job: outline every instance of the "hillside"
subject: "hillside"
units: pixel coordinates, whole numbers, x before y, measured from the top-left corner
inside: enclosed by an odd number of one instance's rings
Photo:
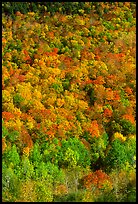
[[[99,2],[57,2],[53,3],[47,2],[33,3],[7,2],[2,4],[2,129],[2,202],[64,202],[68,201],[85,202],[136,202],[136,4],[132,2],[117,2],[113,3]]]

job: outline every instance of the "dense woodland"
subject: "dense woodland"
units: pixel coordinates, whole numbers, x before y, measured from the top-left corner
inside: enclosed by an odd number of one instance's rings
[[[83,202],[136,202],[136,196],[136,2],[32,2],[2,2],[2,9],[2,202],[64,202],[68,201]]]

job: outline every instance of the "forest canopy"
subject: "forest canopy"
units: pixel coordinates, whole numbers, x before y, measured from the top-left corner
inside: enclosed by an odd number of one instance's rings
[[[3,202],[63,202],[67,201],[84,202],[136,202],[136,196],[136,2],[2,2],[2,198]]]

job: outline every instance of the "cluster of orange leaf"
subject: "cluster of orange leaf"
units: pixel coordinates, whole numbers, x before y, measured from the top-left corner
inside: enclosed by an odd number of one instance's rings
[[[106,188],[107,186],[111,188],[112,188],[112,182],[110,178],[106,173],[102,172],[102,170],[98,170],[93,173],[88,174],[88,175],[83,178],[84,180],[84,185],[87,189],[91,189],[95,187],[99,189],[106,187],[104,185],[107,185]]]

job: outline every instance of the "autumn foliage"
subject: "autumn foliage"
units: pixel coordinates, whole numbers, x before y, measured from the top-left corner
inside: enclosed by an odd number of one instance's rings
[[[3,164],[3,201],[14,202],[20,200],[37,202],[62,200],[67,201],[74,195],[81,201],[98,201],[98,196],[111,201],[106,194],[114,192],[114,182],[112,178],[112,170],[116,167],[117,171],[126,171],[127,184],[125,188],[129,190],[129,185],[136,186],[129,176],[134,174],[135,170],[136,114],[136,31],[135,2],[129,2],[72,2],[68,8],[68,12],[65,14],[67,2],[59,2],[58,8],[48,6],[39,4],[27,4],[35,8],[45,9],[43,16],[40,11],[23,13],[17,10],[14,14],[14,18],[3,13],[2,18],[2,142]],[[30,196],[24,189],[30,189]],[[74,177],[69,176],[70,168]],[[115,193],[113,200],[119,199]],[[84,199],[80,196],[83,191]],[[78,6],[78,10],[71,5]],[[127,196],[121,199],[127,200]],[[18,190],[18,181],[20,184]]]

